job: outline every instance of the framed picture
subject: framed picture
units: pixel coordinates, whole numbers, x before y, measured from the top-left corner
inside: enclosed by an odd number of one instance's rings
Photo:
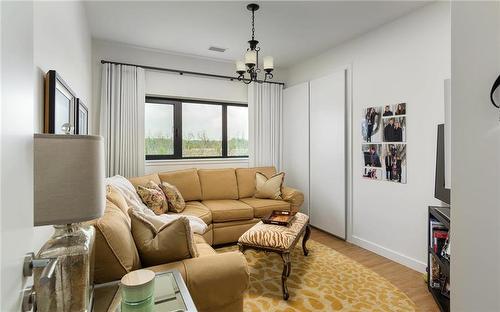
[[[78,98],[76,102],[76,106],[75,127],[75,134],[88,135],[88,109],[84,104],[81,99]]]
[[[50,70],[45,77],[44,117],[44,133],[65,134],[64,127],[69,126],[70,128],[69,133],[74,135],[75,117],[76,95],[59,75],[54,70]]]

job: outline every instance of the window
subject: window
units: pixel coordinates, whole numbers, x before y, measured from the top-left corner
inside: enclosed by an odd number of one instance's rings
[[[219,157],[223,156],[222,151],[222,105],[217,105],[194,103],[182,103],[182,157]]]
[[[184,101],[180,100],[146,97],[145,120],[145,151],[147,160],[156,159],[208,158],[248,157],[248,106],[242,104],[220,103],[204,101]]]
[[[174,155],[174,105],[170,104],[163,104],[149,103],[145,107],[145,149],[146,155]]]
[[[234,106],[227,106],[227,132],[228,156],[244,156],[248,155],[248,107]]]

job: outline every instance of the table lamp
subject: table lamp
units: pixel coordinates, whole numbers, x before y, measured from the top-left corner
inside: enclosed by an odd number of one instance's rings
[[[94,238],[94,228],[80,223],[102,217],[105,208],[104,163],[104,145],[102,136],[74,135],[34,134],[34,226],[53,225],[55,229],[53,236],[47,241],[35,257],[33,261],[45,261],[46,265],[40,265],[38,270],[34,264],[37,311],[89,311],[90,292],[93,274],[91,270],[93,260],[92,253]]]

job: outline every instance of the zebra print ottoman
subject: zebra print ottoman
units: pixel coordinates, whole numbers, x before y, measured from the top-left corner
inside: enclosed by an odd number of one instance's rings
[[[302,243],[303,252],[306,257],[308,254],[306,243],[310,236],[309,217],[302,213],[298,212],[292,222],[289,226],[284,226],[269,224],[265,224],[261,221],[248,230],[239,238],[238,242],[239,250],[244,253],[245,250],[250,249],[259,250],[278,253],[282,258],[284,265],[282,276],[282,283],[283,299],[288,301],[289,293],[286,285],[286,281],[291,272],[290,252],[295,246],[303,234],[304,236]]]

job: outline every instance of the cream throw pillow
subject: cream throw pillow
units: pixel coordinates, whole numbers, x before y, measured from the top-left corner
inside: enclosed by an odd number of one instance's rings
[[[281,172],[274,175],[269,178],[262,173],[258,172],[256,174],[256,190],[255,197],[265,199],[282,199],[281,194],[281,190],[285,174],[285,173]]]
[[[163,223],[152,217],[129,208],[128,212],[131,218],[131,231],[141,259],[141,262],[144,267],[157,265],[197,257],[198,255],[194,241],[194,237],[187,218],[181,217],[169,223]]]

